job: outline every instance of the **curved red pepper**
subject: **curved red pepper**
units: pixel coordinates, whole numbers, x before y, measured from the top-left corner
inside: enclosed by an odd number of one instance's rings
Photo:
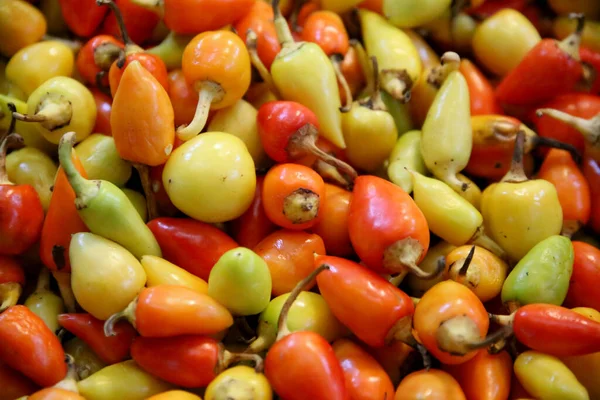
[[[67,365],[65,361],[65,353],[57,337],[47,326],[43,320],[23,305],[15,305],[0,314],[0,361],[20,372],[42,387],[52,386],[64,378],[67,372]]]
[[[583,19],[579,18],[578,31],[561,42],[551,39],[544,39],[531,49],[517,66],[504,78],[496,89],[496,96],[501,103],[519,106],[533,105],[550,99],[558,95],[571,92],[582,79],[585,72],[579,58],[579,50],[580,34],[583,27]]]
[[[59,0],[64,21],[71,31],[78,36],[85,37],[91,36],[98,28],[102,22],[104,20],[108,10],[103,7],[98,7],[95,0]]]
[[[531,304],[519,308],[515,313],[512,327],[517,340],[531,349],[559,357],[583,355],[600,351],[600,324],[580,314],[563,307],[547,304]]]
[[[586,119],[591,118],[600,113],[600,96],[583,93],[570,93],[558,96],[540,106],[539,108],[549,108],[564,112],[573,116]],[[540,117],[533,115],[532,120],[535,126],[535,130],[540,136],[554,139],[573,145],[580,153],[584,153],[585,141],[580,132],[563,122],[545,115]]]
[[[20,136],[11,134],[3,140],[0,146],[0,255],[19,255],[31,247],[39,239],[44,219],[44,211],[38,195],[32,185],[14,185],[8,179],[5,167],[6,155],[6,148],[10,142],[16,141],[22,143]]]
[[[468,86],[470,98],[470,105],[471,115],[503,114],[503,111],[498,102],[495,96],[494,89],[483,73],[478,69],[476,65],[467,59],[461,59],[459,70],[465,78]]]
[[[239,246],[238,244],[226,234],[217,228],[209,224],[189,219],[171,218],[155,218],[147,224],[153,233],[161,248],[164,258],[193,274],[203,279],[207,280],[213,266],[224,253]]]
[[[131,349],[131,354],[136,363],[151,374],[176,385],[188,388],[205,387],[215,378],[220,357],[221,350],[217,341],[209,337],[189,335],[165,338],[157,338],[139,337],[134,340]]]
[[[127,31],[132,41],[141,44],[147,41],[152,37],[154,29],[160,20],[159,16],[155,12],[135,4],[132,0],[113,0],[117,6],[121,10]],[[101,29],[102,33],[113,36],[117,38],[121,38],[119,27],[114,13],[109,13],[104,22]],[[96,7],[103,8],[106,13],[107,7]]]
[[[245,42],[248,29],[251,29],[257,36],[256,48],[259,57],[267,69],[270,69],[270,66],[281,49],[281,46],[277,38],[275,26],[273,21],[274,17],[273,11],[271,5],[263,1],[255,1],[248,13],[237,22],[234,26],[241,39]]]
[[[598,296],[598,287],[600,287],[600,249],[584,242],[577,241],[573,241],[574,256],[573,271],[570,281],[568,293],[564,303],[569,307],[590,307],[600,311],[600,296]]]
[[[253,201],[247,211],[238,218],[230,223],[232,235],[239,245],[245,247],[252,249],[263,239],[271,233],[278,229],[277,225],[273,224],[268,218],[264,209],[262,198],[262,191],[264,180],[264,176],[257,176],[255,195]]]
[[[1,362],[0,363],[0,389],[0,400],[12,400],[29,395],[37,391],[40,388],[29,379],[20,373]]]
[[[135,329],[124,321],[116,323],[114,327],[115,336],[104,336],[104,321],[99,320],[88,314],[84,313],[78,314],[59,314],[58,321],[61,326],[85,342],[99,357],[103,361],[108,364],[114,364],[124,360],[129,356],[129,351],[134,338],[138,335]]]
[[[593,72],[595,75],[595,79],[589,92],[593,94],[600,94],[600,53],[584,47],[580,47],[580,55],[581,61],[585,63],[592,68]]]

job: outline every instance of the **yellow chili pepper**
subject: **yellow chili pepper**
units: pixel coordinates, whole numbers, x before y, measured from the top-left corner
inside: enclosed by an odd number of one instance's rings
[[[473,50],[477,59],[490,71],[501,76],[505,75],[518,65],[523,58],[541,39],[537,30],[525,16],[516,10],[506,8],[485,19],[476,29],[473,38]]]
[[[128,360],[123,362],[111,365],[106,367],[83,380],[78,382],[77,386],[81,395],[88,400],[113,400],[117,399],[138,400],[144,400],[153,395],[173,389],[172,385],[160,380],[142,369],[132,360]]]
[[[253,368],[243,365],[239,365],[234,367],[227,369],[217,376],[208,386],[205,393],[205,400],[241,399],[256,400],[272,400],[272,390],[268,381],[264,375],[258,372]]]
[[[420,146],[421,142],[421,132],[417,130],[413,130],[406,133],[401,136],[396,143],[389,157],[389,164],[387,170],[388,177],[394,183],[399,186],[407,193],[412,193],[413,187],[412,178],[410,170],[417,172],[421,174],[426,174],[427,170],[421,154]]]
[[[147,205],[146,199],[143,194],[134,190],[127,188],[123,188],[122,191],[127,197],[143,221],[147,222],[148,218],[148,214]]]
[[[149,287],[165,284],[185,286],[198,292],[204,294],[208,293],[208,285],[206,281],[167,261],[159,257],[148,255],[142,257],[141,264],[146,273],[147,279],[146,285]]]
[[[271,65],[271,73],[274,84],[282,97],[287,100],[296,101],[311,109],[317,116],[320,124],[320,133],[333,144],[341,148],[345,148],[345,144],[341,124],[341,103],[335,70],[330,60],[318,44],[307,42],[301,42],[295,43],[287,23],[279,10],[279,0],[273,0],[272,4],[275,16],[274,20],[278,38],[281,44],[282,48]]]
[[[89,136],[75,147],[78,156],[87,174],[88,179],[97,180],[106,180],[118,186],[124,186],[131,176],[132,170],[131,163],[121,159],[117,150],[114,139],[110,136],[95,133]]]
[[[26,147],[12,152],[6,157],[6,168],[9,180],[16,184],[28,184],[34,187],[39,197],[45,212],[47,211],[52,194],[52,188],[57,170],[57,166],[49,156],[36,148],[30,147]]]
[[[514,364],[514,372],[525,390],[537,399],[552,400],[586,400],[590,399],[586,389],[577,379],[573,373],[558,358],[534,351],[526,351],[517,357]]]
[[[25,301],[24,305],[41,318],[52,332],[57,332],[60,327],[58,320],[58,315],[65,312],[64,302],[63,302],[62,298],[50,290],[50,271],[46,268],[42,266],[38,279],[36,289]]]
[[[382,7],[384,15],[395,25],[401,27],[414,27],[423,25],[436,19],[450,7],[451,0],[383,0]]]

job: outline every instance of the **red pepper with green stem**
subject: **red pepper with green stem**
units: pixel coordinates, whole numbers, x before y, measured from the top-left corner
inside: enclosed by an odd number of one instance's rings
[[[571,35],[560,42],[553,39],[544,39],[529,51],[522,60],[502,81],[496,89],[496,96],[500,103],[515,106],[523,106],[534,105],[552,98],[558,95],[568,93],[574,90],[580,83],[588,78],[586,69],[580,60],[579,49],[584,22],[583,14],[576,15],[578,22],[577,30]]]
[[[238,244],[225,233],[212,225],[191,219],[160,217],[153,220],[147,224],[154,235],[160,246],[164,258],[202,279],[207,280],[214,265],[223,254],[229,250],[238,247]]]
[[[16,304],[22,292],[22,288],[25,283],[25,275],[23,270],[17,261],[13,258],[9,256],[4,256],[0,255],[0,312]]]
[[[14,305],[0,314],[0,361],[25,375],[42,387],[51,386],[63,379],[67,373],[67,365],[65,361],[65,354],[57,337],[47,326],[43,320],[26,307],[22,305]]]
[[[32,185],[16,185],[9,181],[5,167],[7,147],[11,145],[23,146],[23,138],[16,134],[10,134],[5,137],[1,137],[0,148],[0,255],[19,255],[31,247],[39,239],[44,219],[44,211],[38,195]],[[14,124],[9,131],[13,130]]]
[[[109,365],[124,361],[129,355],[129,351],[134,338],[137,336],[135,329],[130,325],[123,321],[115,324],[114,328],[115,336],[108,337],[104,335],[104,322],[95,318],[89,314],[83,313],[76,314],[59,314],[58,321],[61,326],[85,342],[98,356],[102,361]]]
[[[563,307],[547,304],[530,304],[519,308],[509,316],[491,315],[492,321],[505,326],[506,334],[514,334],[519,342],[533,350],[558,357],[574,356],[595,353],[600,351],[600,323],[590,319],[578,313]]]

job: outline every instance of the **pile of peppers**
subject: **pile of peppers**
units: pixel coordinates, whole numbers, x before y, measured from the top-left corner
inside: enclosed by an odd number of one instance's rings
[[[412,400],[600,399],[600,1],[587,0],[0,0],[0,400]]]

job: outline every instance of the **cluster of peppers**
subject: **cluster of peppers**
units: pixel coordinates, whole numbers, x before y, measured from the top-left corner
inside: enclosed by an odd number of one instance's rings
[[[464,3],[447,0],[163,0],[0,0],[0,225],[0,400],[86,400],[301,399],[482,399],[600,399],[600,241],[600,3],[594,0],[472,0]]]

